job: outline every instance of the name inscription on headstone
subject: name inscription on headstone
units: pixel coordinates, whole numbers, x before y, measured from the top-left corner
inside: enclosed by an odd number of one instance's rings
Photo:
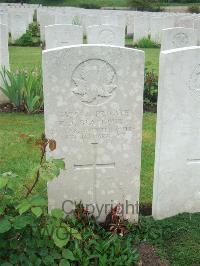
[[[125,110],[109,111],[97,110],[94,114],[87,113],[82,114],[77,111],[71,111],[60,113],[59,117],[60,117],[58,122],[59,127],[63,127],[65,134],[65,138],[86,141],[102,139],[109,139],[115,136],[115,137],[119,136],[123,136],[132,131],[131,120],[131,113],[129,109]]]

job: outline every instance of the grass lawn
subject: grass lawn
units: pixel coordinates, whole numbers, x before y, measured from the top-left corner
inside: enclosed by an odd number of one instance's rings
[[[15,70],[19,68],[23,68],[30,69],[30,70],[34,67],[40,67],[41,65],[41,56],[42,52],[41,48],[35,47],[37,48],[27,47],[16,47],[12,46],[10,47],[9,48],[10,58],[11,70]],[[149,71],[154,70],[156,74],[157,72],[158,74],[158,69],[159,55],[160,49],[152,48],[148,48],[146,49],[142,49],[145,53],[146,66]],[[129,44],[131,44],[129,39]]]
[[[148,71],[152,71],[153,70],[157,75],[159,71],[159,57],[160,49],[156,48],[142,48],[144,49],[140,49],[143,50],[145,53],[145,64]]]
[[[18,47],[13,46],[9,47],[10,62],[11,68],[12,70],[16,70],[20,68],[23,68],[30,69],[30,70],[35,67],[40,67],[41,65],[41,55],[42,51],[41,48],[37,47],[36,48],[28,47]]]

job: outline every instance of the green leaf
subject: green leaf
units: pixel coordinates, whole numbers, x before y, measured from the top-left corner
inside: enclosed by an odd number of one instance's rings
[[[8,262],[5,262],[0,265],[2,266],[12,266],[14,265]]]
[[[56,265],[52,256],[50,255],[48,255],[44,257],[43,258],[42,260],[44,264],[48,266],[49,265]]]
[[[57,168],[64,170],[65,168],[65,161],[64,163],[63,159],[53,159],[53,161]]]
[[[20,216],[22,214],[31,208],[31,204],[27,201],[25,201],[23,202],[17,206],[17,209],[19,210]]]
[[[39,196],[36,196],[32,197],[29,201],[29,203],[32,205],[30,206],[37,207],[47,206],[47,200],[44,198]]]
[[[73,237],[79,240],[82,240],[82,238],[80,234],[77,230],[73,228],[69,228],[69,230],[68,230],[70,233],[70,235],[71,233]]]
[[[14,221],[13,222],[13,227],[16,229],[21,229],[25,227],[30,223],[30,219],[29,216],[25,216],[25,215],[23,216],[19,216],[15,217]]]
[[[45,162],[41,168],[40,169],[40,177],[46,181],[50,181],[54,179],[55,176],[59,175],[59,170],[52,161],[53,160],[48,160],[50,161]]]
[[[0,220],[0,234],[4,233],[10,230],[11,228],[12,227],[10,222],[7,217],[4,217],[4,218]]]
[[[53,238],[55,245],[60,248],[64,247],[68,242],[70,238],[70,237],[67,233],[65,228],[59,227],[61,228],[56,228],[54,229]]]
[[[7,184],[8,182],[8,178],[2,177],[0,179],[0,189],[4,188]]]
[[[40,217],[41,216],[43,212],[41,208],[39,207],[32,207],[31,209],[32,213],[36,215],[36,217]]]
[[[2,215],[4,213],[5,207],[3,208],[4,207],[0,207],[0,215]]]
[[[71,250],[67,249],[64,249],[62,252],[63,259],[64,258],[68,260],[72,260],[71,261],[75,260],[75,258]]]
[[[51,215],[54,217],[59,219],[60,217],[60,219],[63,218],[64,214],[63,210],[56,208],[57,209],[53,209],[51,212]]]
[[[70,264],[68,260],[66,259],[62,259],[59,264],[59,266],[70,266]]]

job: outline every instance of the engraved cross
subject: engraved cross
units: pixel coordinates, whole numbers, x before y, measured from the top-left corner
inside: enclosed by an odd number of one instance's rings
[[[62,41],[59,43],[64,44],[68,44],[70,42],[66,41]]]
[[[97,147],[98,143],[91,143],[93,146],[93,161],[92,163],[84,164],[74,164],[75,171],[76,170],[93,170],[93,196],[94,204],[96,201],[96,188],[97,176],[96,171],[97,169],[108,168],[114,168],[115,166],[115,162],[105,163],[97,163]]]
[[[200,164],[200,159],[196,158],[192,158],[194,159],[189,159],[187,160],[188,164]]]

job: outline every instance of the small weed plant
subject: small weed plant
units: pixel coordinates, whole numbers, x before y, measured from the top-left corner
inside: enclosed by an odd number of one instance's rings
[[[158,77],[153,71],[147,72],[149,71],[145,71],[144,89],[144,110],[147,111],[151,111],[156,112],[157,103],[158,91]]]
[[[134,43],[134,47],[139,48],[160,48],[160,44],[156,42],[151,40],[149,36],[148,38],[143,38],[138,41]]]
[[[34,22],[30,24],[28,29],[20,38],[10,44],[18,46],[23,46],[36,47],[41,45],[40,37],[40,33],[39,24],[36,22]]]

